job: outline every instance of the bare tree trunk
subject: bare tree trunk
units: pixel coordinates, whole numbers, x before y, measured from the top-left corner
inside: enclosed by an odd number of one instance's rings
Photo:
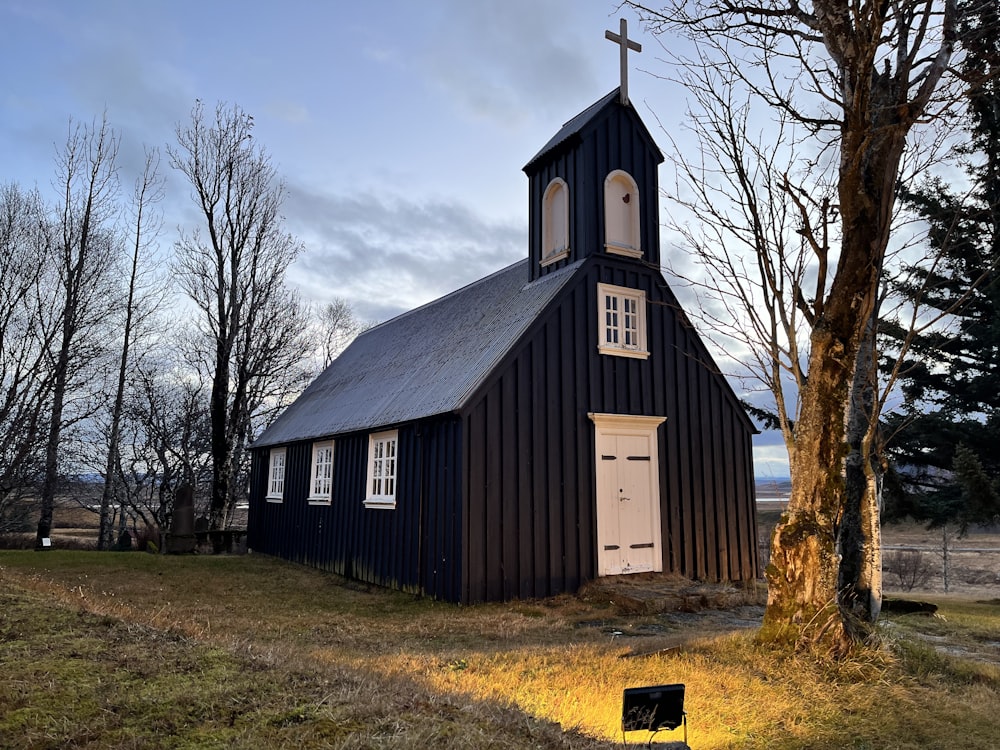
[[[64,325],[63,341],[61,345],[53,380],[53,393],[46,444],[43,482],[40,494],[40,509],[36,535],[35,549],[42,549],[49,543],[53,519],[54,501],[59,478],[58,463],[58,451],[60,443],[68,366],[68,339]]]
[[[285,190],[264,151],[252,140],[253,118],[237,107],[217,106],[214,122],[207,121],[200,101],[193,108],[190,126],[177,128],[178,150],[169,150],[172,164],[190,180],[208,232],[183,236],[177,247],[177,270],[180,283],[199,308],[207,340],[197,352],[211,382],[209,408],[213,483],[209,511],[211,531],[223,529],[240,482],[241,458],[256,412],[281,401],[289,384],[294,383],[306,348],[304,311],[295,294],[284,285],[284,272],[302,248],[283,228],[280,207]]]
[[[942,571],[944,592],[949,594],[950,584],[950,570],[949,549],[948,528],[947,523],[942,525]]]
[[[855,123],[850,117],[844,129],[839,176],[839,193],[843,230],[842,248],[836,273],[812,332],[808,379],[801,395],[801,414],[795,428],[796,450],[791,462],[792,490],[788,510],[779,522],[772,541],[772,562],[768,569],[769,595],[763,636],[805,642],[821,641],[837,652],[847,647],[850,638],[838,608],[839,558],[836,536],[861,534],[862,513],[844,517],[845,489],[843,471],[847,448],[845,437],[845,416],[863,334],[874,313],[877,287],[891,222],[895,186],[906,130],[886,122],[873,137],[868,119],[878,114],[877,102],[866,102]]]
[[[880,516],[882,477],[883,473],[878,445],[876,327],[877,311],[869,319],[859,351],[851,392],[846,429],[846,436],[849,450],[845,462],[845,488],[844,507],[838,535],[838,545],[841,558],[839,577],[839,598],[843,619],[852,637],[859,641],[870,635],[881,608],[882,584]]]
[[[106,274],[111,245],[100,246],[110,238],[98,238],[102,221],[108,219],[114,209],[113,199],[117,190],[116,159],[118,140],[103,120],[99,129],[76,129],[71,131],[61,158],[60,186],[64,191],[60,212],[56,255],[61,287],[61,334],[55,360],[52,403],[46,445],[44,475],[41,491],[39,520],[36,537],[36,548],[42,548],[51,533],[54,500],[59,479],[58,463],[64,418],[64,412],[72,365],[81,360],[80,335],[107,311],[110,300],[100,297],[99,285]],[[104,313],[94,313],[103,305]]]
[[[841,369],[853,367],[853,352],[824,331],[813,335],[808,384],[802,398],[802,410],[795,429],[796,449],[790,464],[792,487],[788,508],[776,527],[772,538],[770,563],[767,569],[768,599],[761,635],[763,639],[777,642],[829,644],[835,652],[847,647],[847,634],[840,619],[837,601],[839,562],[836,545],[836,530],[844,489],[841,468],[843,460],[842,430],[846,392]]]
[[[113,544],[112,531],[112,518],[109,512],[112,502],[117,502],[119,512],[124,519],[125,509],[119,485],[121,471],[120,452],[120,441],[121,423],[132,333],[133,308],[140,247],[140,234],[137,232],[131,263],[122,346],[119,363],[118,375],[112,409],[108,451],[105,469],[105,479],[100,506],[99,523],[98,550],[111,549]]]
[[[135,220],[135,231],[127,294],[122,344],[115,393],[113,401],[104,486],[101,499],[98,550],[110,549],[113,543],[113,518],[109,511],[112,502],[117,502],[119,509],[119,537],[125,529],[126,518],[124,498],[120,488],[121,472],[120,448],[122,415],[137,312],[137,298],[141,253],[145,244],[149,239],[146,233],[148,218],[146,214],[150,203],[159,200],[162,195],[157,169],[158,158],[154,152],[147,152],[144,171],[136,186],[134,198]]]
[[[226,348],[220,343],[213,380],[210,404],[212,463],[212,491],[210,505],[209,529],[213,531],[223,528],[225,510],[229,502],[233,460],[231,440],[229,436],[231,419],[229,399],[229,356]]]

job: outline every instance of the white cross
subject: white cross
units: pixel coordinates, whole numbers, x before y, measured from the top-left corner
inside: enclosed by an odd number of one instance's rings
[[[605,32],[606,39],[610,40],[620,45],[620,73],[621,77],[620,94],[620,101],[623,105],[628,103],[628,75],[627,54],[630,49],[637,52],[641,52],[641,45],[633,40],[629,40],[627,36],[627,22],[623,17],[620,21],[620,33],[616,34],[609,30]]]

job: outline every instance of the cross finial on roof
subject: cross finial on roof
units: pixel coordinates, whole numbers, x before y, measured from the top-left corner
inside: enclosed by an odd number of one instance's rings
[[[620,73],[621,77],[620,92],[620,102],[625,105],[628,101],[628,75],[627,54],[630,49],[637,52],[641,52],[641,45],[633,40],[629,40],[627,36],[627,21],[623,17],[620,21],[620,33],[616,34],[609,30],[605,32],[606,39],[610,40],[620,45]]]

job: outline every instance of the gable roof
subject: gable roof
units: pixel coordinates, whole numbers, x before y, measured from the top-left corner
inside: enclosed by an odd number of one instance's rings
[[[642,120],[635,111],[630,103],[623,105],[619,102],[619,95],[620,89],[616,88],[593,104],[565,123],[562,127],[522,169],[527,173],[541,160],[550,153],[560,148],[563,144],[580,140],[583,131],[604,114],[605,110],[615,106],[621,107],[627,112],[648,144],[652,153],[656,155],[658,164],[663,161],[663,156]]]
[[[527,258],[441,298],[377,326],[360,335],[253,443],[254,448],[372,429],[459,410],[552,298],[561,290],[583,261],[578,261],[528,284]]]

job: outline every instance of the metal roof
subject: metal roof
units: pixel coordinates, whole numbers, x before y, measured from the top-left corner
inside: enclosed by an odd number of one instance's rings
[[[576,136],[589,122],[595,115],[611,102],[618,99],[620,89],[617,88],[568,121],[564,125],[522,169],[527,172],[531,166],[550,151],[554,149],[564,142]]]
[[[528,284],[528,260],[523,260],[463,288],[373,328],[360,335],[253,443],[254,448],[378,428],[460,409],[548,303],[566,284],[583,261],[578,261]]]
[[[620,89],[616,88],[567,122],[563,126],[521,170],[530,173],[535,164],[550,153],[569,141],[579,139],[582,131],[590,125],[608,106],[620,106],[631,114],[638,130],[647,141],[651,151],[655,156],[658,164],[663,161],[663,156],[642,120],[635,111],[631,103],[619,104]]]

